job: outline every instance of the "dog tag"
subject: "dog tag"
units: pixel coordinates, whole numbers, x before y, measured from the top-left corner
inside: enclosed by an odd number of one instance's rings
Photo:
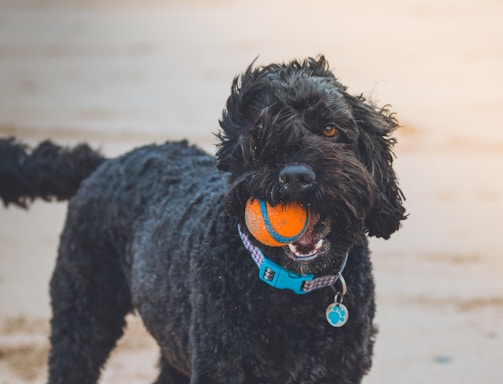
[[[346,306],[342,304],[343,294],[341,296],[339,291],[337,292],[334,298],[334,302],[329,305],[326,310],[326,318],[329,324],[334,327],[342,327],[348,321],[349,315],[348,311]]]
[[[346,306],[342,304],[338,303],[332,303],[327,307],[326,312],[326,318],[329,324],[334,327],[341,327],[347,323],[348,319],[348,311]]]

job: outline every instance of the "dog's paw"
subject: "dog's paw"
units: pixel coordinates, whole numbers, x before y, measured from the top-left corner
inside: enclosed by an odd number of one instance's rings
[[[346,307],[342,304],[337,303],[333,303],[328,306],[326,313],[326,317],[329,324],[334,327],[340,327],[344,325],[348,320],[348,311]]]

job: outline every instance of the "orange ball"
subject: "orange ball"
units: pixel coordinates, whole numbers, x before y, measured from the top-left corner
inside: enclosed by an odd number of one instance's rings
[[[309,210],[298,203],[292,202],[285,205],[279,204],[273,207],[263,199],[255,198],[250,198],[247,202],[245,209],[245,221],[248,229],[257,241],[269,246],[274,247],[283,246],[296,240],[305,232],[309,225],[309,221],[310,217]]]

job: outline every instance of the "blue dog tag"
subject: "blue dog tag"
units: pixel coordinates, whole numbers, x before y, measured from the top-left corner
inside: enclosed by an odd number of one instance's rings
[[[334,327],[341,327],[347,323],[348,319],[348,311],[345,305],[335,302],[327,306],[326,313],[326,318],[329,324]]]

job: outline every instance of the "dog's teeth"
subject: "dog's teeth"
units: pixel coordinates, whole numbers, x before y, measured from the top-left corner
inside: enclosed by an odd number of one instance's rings
[[[297,250],[296,246],[292,243],[289,243],[288,246],[291,252],[295,254],[297,254]]]
[[[294,243],[289,243],[288,246],[291,252],[296,256],[300,258],[305,258],[310,257],[316,255],[318,251],[323,245],[323,239],[320,239],[314,246],[312,251],[305,253],[300,252]]]

